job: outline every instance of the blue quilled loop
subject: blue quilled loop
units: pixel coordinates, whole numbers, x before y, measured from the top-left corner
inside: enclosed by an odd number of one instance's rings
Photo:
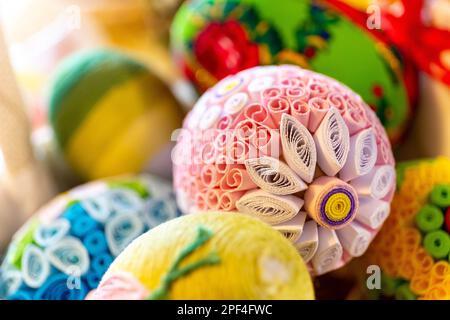
[[[45,252],[49,260],[54,267],[61,271],[65,273],[69,273],[69,270],[74,267],[77,267],[80,274],[84,274],[88,270],[90,263],[88,252],[79,239],[72,237],[66,237],[61,240],[57,243],[51,246],[46,248]]]
[[[108,253],[104,253],[93,258],[91,265],[91,269],[98,273],[102,273],[103,274],[108,268],[113,261],[113,257],[109,254]]]
[[[36,230],[34,235],[34,239],[39,246],[44,247],[48,246],[54,243],[63,238],[69,232],[70,228],[70,224],[68,220],[63,218],[55,220],[48,224],[39,226]]]
[[[144,206],[144,202],[139,195],[134,192],[130,190],[122,189],[113,189],[108,194],[110,206],[113,213],[130,213],[128,212],[134,213],[138,212],[142,210]]]
[[[95,220],[104,223],[109,219],[112,213],[109,202],[109,199],[105,193],[95,198],[86,199],[81,202],[81,206],[86,210],[87,214]]]
[[[82,300],[87,295],[88,291],[86,284],[81,280],[77,282],[75,286],[72,286],[70,280],[68,276],[60,273],[61,274],[55,274],[49,277],[47,281],[39,288],[37,290],[33,298],[39,300]]]
[[[137,237],[143,233],[145,227],[138,215],[130,213],[125,213],[123,214],[119,214],[115,216],[106,224],[105,229],[105,233],[109,248],[112,254],[116,256],[130,243]]]
[[[99,230],[96,230],[91,233],[85,236],[83,240],[83,244],[90,255],[91,256],[97,256],[97,255],[102,253],[108,251],[108,247],[106,238],[103,231]]]
[[[100,282],[103,275],[94,271],[86,274],[85,278],[88,286],[91,288],[96,288]]]
[[[25,250],[22,259],[22,272],[23,280],[29,287],[33,288],[37,288],[43,284],[47,278],[50,272],[50,264],[46,256],[42,250],[38,247],[34,245],[28,245]]]
[[[83,215],[86,215],[87,213],[83,206],[82,206],[80,202],[77,202],[73,203],[67,208],[66,209],[62,215],[62,217],[66,218],[71,223]]]
[[[11,269],[5,268],[0,273],[0,299],[5,299],[19,289],[22,283],[22,275],[20,271],[18,270]]]

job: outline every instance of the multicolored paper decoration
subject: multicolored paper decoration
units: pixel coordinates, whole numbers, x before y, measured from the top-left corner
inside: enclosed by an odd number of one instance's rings
[[[157,178],[149,176],[135,176],[93,182],[76,188],[58,197],[38,212],[14,237],[0,270],[0,297],[15,300],[35,299],[40,300],[84,299],[88,292],[96,287],[112,261],[130,242],[146,231],[168,220],[180,216],[169,184]]]
[[[386,133],[375,114],[357,94],[334,79],[291,65],[252,68],[226,78],[204,94],[187,117],[173,154],[175,191],[180,208],[186,213],[208,210],[237,211],[257,217],[273,226],[293,242],[314,273],[319,275],[338,268],[354,257],[362,255],[389,213],[391,199],[395,189],[394,159]]]
[[[450,3],[445,0],[418,0],[414,1],[400,0],[395,0],[385,1],[379,0],[375,2],[380,3],[382,10],[382,28],[388,35],[390,40],[394,43],[411,59],[415,62],[420,69],[429,74],[446,85],[450,87],[450,25],[449,21]]]
[[[400,164],[398,168],[399,186],[392,203],[392,211],[384,226],[368,251],[363,261],[367,264],[378,265],[382,269],[381,290],[370,290],[369,293],[372,297],[392,299],[415,299],[450,300],[450,208],[450,159],[444,157],[431,160],[426,160]]]
[[[391,142],[397,143],[410,121],[416,93],[416,75],[410,64],[401,57],[396,49],[387,44],[385,35],[378,30],[368,30],[364,19],[366,15],[348,6],[336,6],[335,1],[295,0],[265,1],[256,0],[193,0],[182,6],[175,18],[172,29],[172,47],[176,61],[183,70],[187,78],[195,84],[200,91],[206,90],[225,77],[245,69],[260,65],[279,64],[293,64],[328,75],[344,83],[361,96],[375,111],[386,129]]]
[[[236,299],[240,300],[255,299],[314,299],[314,292],[311,279],[304,263],[292,245],[277,232],[265,224],[255,219],[236,213],[232,214],[214,213],[213,212],[180,217],[151,230],[137,239],[122,252],[111,265],[99,286],[88,299],[110,300],[173,299]]]
[[[95,50],[73,55],[63,62],[55,76],[50,98],[50,120],[58,142],[67,160],[83,178],[92,179],[130,173],[140,172],[154,160],[159,154],[168,149],[172,132],[180,126],[183,112],[168,88],[143,65],[120,53],[106,50]]]

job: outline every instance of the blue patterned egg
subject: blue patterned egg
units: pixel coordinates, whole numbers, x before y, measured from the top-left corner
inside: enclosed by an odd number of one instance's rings
[[[169,183],[152,176],[143,175],[116,178],[92,182],[73,189],[57,197],[33,216],[15,235],[8,249],[0,270],[0,298],[16,300],[38,299],[43,300],[74,300],[83,299],[92,289],[96,288],[104,273],[117,255],[131,242],[140,235],[158,225],[180,215]]]

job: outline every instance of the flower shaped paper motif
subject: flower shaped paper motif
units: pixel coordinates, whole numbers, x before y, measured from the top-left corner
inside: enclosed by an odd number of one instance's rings
[[[244,28],[237,21],[227,21],[223,23],[211,23],[199,34],[193,44],[194,48],[194,52],[199,63],[217,79],[222,79],[230,74],[234,74],[242,70],[259,65],[259,58],[258,45],[251,42]]]
[[[188,116],[174,152],[174,183],[179,205],[187,213],[209,210],[236,211],[256,217],[272,225],[292,241],[315,274],[322,274],[340,267],[353,257],[362,255],[389,214],[390,204],[395,187],[394,159],[386,133],[374,113],[357,94],[331,78],[293,66],[285,65],[252,68],[226,78],[204,94]]]

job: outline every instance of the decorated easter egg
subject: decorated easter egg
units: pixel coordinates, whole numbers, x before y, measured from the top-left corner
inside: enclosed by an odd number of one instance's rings
[[[315,299],[312,282],[305,265],[293,246],[277,232],[261,221],[237,213],[227,214],[210,212],[202,214],[184,216],[163,224],[141,236],[126,248],[111,265],[97,289],[87,298],[104,300],[115,299],[245,299]]]
[[[159,179],[149,176],[132,176],[88,183],[61,195],[44,207],[26,224],[18,231],[10,245],[0,271],[0,298],[27,300],[31,299],[46,300],[84,299],[90,290],[96,287],[112,261],[129,243],[143,233],[159,224],[179,215],[170,185]]]
[[[58,143],[68,162],[84,178],[91,179],[127,173],[139,172],[152,164],[164,150],[168,154],[172,131],[179,127],[183,113],[168,88],[142,64],[117,52],[101,50],[78,53],[64,61],[57,72],[51,89],[49,117]]]
[[[339,1],[291,0],[270,1],[252,0],[193,0],[182,6],[174,21],[172,29],[172,47],[175,59],[188,78],[202,91],[212,86],[218,81],[229,75],[257,65],[280,64],[293,64],[319,72],[332,77],[344,83],[357,93],[376,111],[392,142],[397,142],[406,128],[412,112],[411,108],[415,85],[415,73],[411,71],[410,65],[399,55],[397,50],[389,46],[378,29],[369,30],[366,25],[367,15]]]
[[[376,115],[359,96],[340,83],[326,76],[290,65],[251,68],[226,78],[204,94],[187,117],[173,153],[174,167],[174,184],[179,205],[184,212],[189,213],[207,210],[237,211],[260,218],[285,234],[296,246],[315,274],[322,274],[340,267],[352,257],[363,253],[389,213],[391,197],[395,188],[394,160],[388,138]]]
[[[381,279],[378,287],[371,286],[369,291],[365,285],[366,294],[373,298],[410,300],[417,299],[450,300],[450,179],[450,159],[442,157],[430,160],[422,160],[398,164],[398,171],[399,186],[392,203],[392,211],[383,228],[364,257],[364,263],[368,265],[377,265],[381,270]],[[375,284],[375,277],[369,284]]]

